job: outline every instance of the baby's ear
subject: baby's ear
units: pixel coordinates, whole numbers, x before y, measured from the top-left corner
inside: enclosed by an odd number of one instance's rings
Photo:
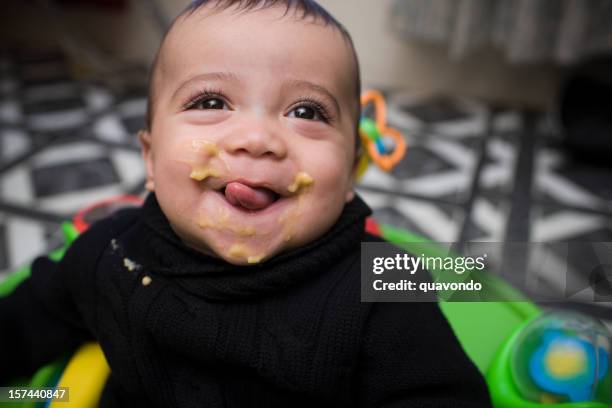
[[[154,191],[154,160],[152,148],[152,138],[151,133],[147,130],[140,130],[138,133],[138,137],[141,147],[141,152],[145,166],[147,175],[147,180],[145,186],[148,191]]]

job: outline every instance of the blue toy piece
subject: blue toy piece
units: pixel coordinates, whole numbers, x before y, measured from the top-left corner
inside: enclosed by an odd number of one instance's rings
[[[571,312],[557,312],[544,313],[528,322],[511,338],[501,350],[501,354],[488,378],[493,384],[504,382],[508,385],[499,390],[491,388],[495,400],[500,401],[499,406],[506,408],[533,408],[545,405],[553,407],[597,408],[612,407],[612,377],[610,373],[610,352],[612,345],[612,335],[602,323],[590,317]]]
[[[593,396],[593,390],[598,381],[603,380],[608,370],[608,354],[602,346],[595,349],[592,343],[578,337],[568,335],[558,330],[550,330],[543,335],[542,344],[533,354],[529,364],[529,372],[535,384],[544,391],[568,397],[571,402],[582,402],[591,400]]]

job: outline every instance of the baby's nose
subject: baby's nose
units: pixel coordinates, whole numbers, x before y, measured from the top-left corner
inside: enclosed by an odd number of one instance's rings
[[[235,154],[245,153],[255,157],[259,157],[268,156],[272,158],[279,159],[285,157],[287,153],[287,148],[286,143],[279,129],[273,124],[263,120],[246,122],[225,138],[224,139],[225,149],[228,153]]]

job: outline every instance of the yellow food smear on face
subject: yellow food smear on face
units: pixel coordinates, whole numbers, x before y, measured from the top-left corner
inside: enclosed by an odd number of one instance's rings
[[[305,172],[298,172],[295,177],[293,183],[288,186],[288,191],[292,193],[297,192],[300,188],[304,187],[308,187],[314,183],[314,179],[309,175]]]
[[[219,177],[220,173],[218,170],[209,168],[205,166],[193,166],[192,171],[189,177],[197,181],[202,181],[209,177]]]
[[[283,238],[285,242],[287,242],[292,238],[291,227],[293,223],[293,222],[289,225],[287,225],[288,222],[291,216],[291,221],[295,221],[295,212],[290,211],[280,216],[277,223],[283,226]]]
[[[243,244],[235,244],[231,246],[229,251],[228,254],[230,257],[239,258],[244,258],[248,257],[248,254],[246,248]]]
[[[207,228],[218,229],[218,226],[212,222],[207,218],[203,216],[198,220],[197,224],[200,228],[205,229]]]
[[[246,259],[247,263],[251,264],[255,264],[260,262],[265,256],[265,254],[261,254],[253,256],[248,254],[248,248],[243,244],[233,244],[230,248],[228,255],[234,258],[241,258]]]
[[[258,263],[263,259],[264,255],[261,255],[261,254],[257,256],[250,256],[247,258],[247,262],[250,264],[254,264]]]
[[[256,230],[252,227],[246,227],[242,228],[233,228],[232,231],[238,235],[241,236],[245,237],[249,237],[255,235]]]
[[[195,139],[197,140],[192,140],[192,146],[196,151],[197,152],[203,151],[210,156],[214,156],[218,155],[219,151],[219,149],[217,145],[213,142],[205,140],[199,140]]]
[[[244,227],[236,226],[232,225],[228,225],[229,221],[229,214],[225,210],[219,217],[218,221],[216,222],[204,215],[200,215],[199,219],[197,220],[197,224],[200,228],[204,229],[211,228],[209,229],[219,230],[226,229],[234,233],[239,236],[244,237],[250,237],[256,235],[256,229],[250,226]]]
[[[297,223],[302,214],[304,193],[298,197],[298,202],[296,206],[292,209],[280,216],[277,222],[283,226],[283,239],[286,243],[292,239],[295,232],[296,226]]]

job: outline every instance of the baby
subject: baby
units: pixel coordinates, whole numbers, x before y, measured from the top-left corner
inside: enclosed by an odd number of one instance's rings
[[[151,192],[142,208],[126,210],[95,224],[74,243],[59,264],[42,257],[33,262],[31,277],[0,303],[0,385],[30,372],[86,341],[98,341],[112,370],[99,403],[103,407],[319,407],[324,406],[485,407],[490,405],[484,381],[464,353],[435,303],[360,303],[360,242],[375,239],[364,234],[364,219],[371,211],[353,192],[360,88],[358,63],[350,36],[327,12],[311,0],[199,1],[193,4],[176,19],[163,42],[152,70],[147,129],[139,133],[147,174],[147,189]]]

